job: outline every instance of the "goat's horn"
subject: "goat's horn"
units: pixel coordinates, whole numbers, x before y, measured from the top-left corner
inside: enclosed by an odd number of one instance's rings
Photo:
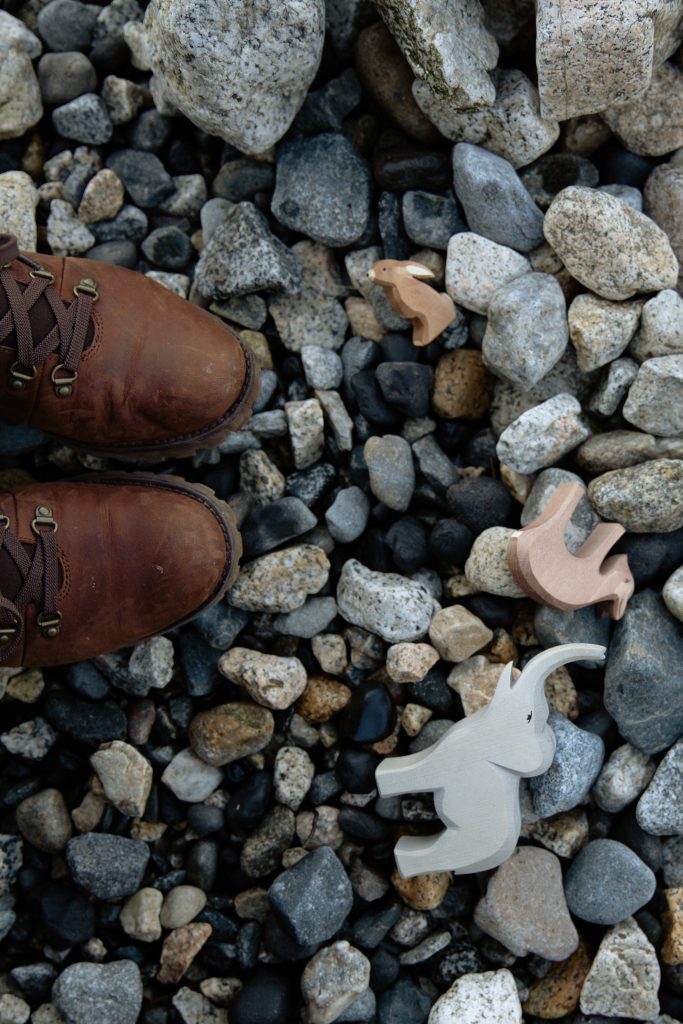
[[[555,646],[536,655],[525,667],[522,674],[514,685],[514,689],[521,686],[534,686],[538,683],[543,682],[552,671],[561,666],[576,661],[586,660],[602,662],[605,658],[606,649],[603,645],[575,643]]]

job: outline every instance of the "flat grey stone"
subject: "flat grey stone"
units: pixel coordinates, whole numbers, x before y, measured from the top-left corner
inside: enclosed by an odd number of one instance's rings
[[[682,354],[656,357],[643,362],[629,390],[623,409],[624,418],[646,432],[663,436],[680,436],[683,432],[683,352]]]
[[[143,842],[112,834],[91,832],[75,837],[68,842],[66,850],[66,860],[74,882],[101,900],[115,900],[132,894],[139,889],[150,857],[149,847]]]
[[[643,830],[654,835],[683,835],[683,739],[679,739],[670,749],[660,763],[651,782],[638,802],[636,813],[638,823]]]
[[[329,847],[323,846],[309,853],[295,865],[278,876],[268,890],[268,899],[277,916],[298,943],[302,945],[312,945],[326,941],[338,931],[351,909],[353,902],[352,887],[342,863]]]
[[[628,531],[638,533],[671,532],[683,525],[683,460],[660,458],[632,466],[607,472],[591,481],[588,488],[589,497],[597,512],[606,520],[621,523]]]
[[[578,400],[569,394],[561,393],[525,412],[505,429],[498,440],[497,453],[501,462],[518,472],[531,473],[551,465],[588,438],[590,431],[582,415],[582,409]]]
[[[645,753],[652,754],[668,748],[683,733],[683,706],[680,699],[680,666],[683,661],[683,631],[680,624],[667,611],[660,597],[650,589],[635,594],[627,604],[625,615],[616,626],[610,648],[605,677],[604,701],[606,709],[614,719],[622,736]]]
[[[531,251],[543,242],[543,215],[525,188],[511,164],[506,160],[483,148],[465,143],[457,143],[453,151],[453,171],[455,192],[464,209],[468,225],[471,230],[491,240],[523,253]]]
[[[105,964],[81,962],[73,964],[65,968],[55,982],[52,992],[52,1001],[67,1024],[91,1024],[95,1020],[105,1024],[136,1024],[142,1003],[142,981],[139,968],[133,961],[124,959]]]

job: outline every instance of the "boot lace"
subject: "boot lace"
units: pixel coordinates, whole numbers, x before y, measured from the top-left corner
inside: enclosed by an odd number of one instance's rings
[[[75,300],[68,305],[63,302],[54,284],[55,279],[52,272],[19,252],[17,239],[10,235],[0,235],[0,284],[6,293],[9,309],[0,322],[0,345],[14,332],[16,337],[17,358],[10,370],[10,388],[16,391],[25,390],[37,375],[37,369],[53,352],[59,352],[59,361],[52,371],[51,378],[56,396],[63,398],[71,396],[78,375],[78,367],[86,342],[93,304],[98,299],[97,284],[92,278],[84,278],[73,288]],[[54,327],[41,339],[34,339],[29,311],[44,294],[55,320]],[[16,260],[30,267],[31,282],[23,291],[14,279],[11,268]]]
[[[36,622],[44,637],[51,639],[57,636],[61,627],[62,616],[58,609],[59,568],[56,541],[55,537],[58,527],[50,508],[41,505],[36,509],[31,528],[38,538],[32,553],[28,553],[23,545],[12,531],[9,516],[0,515],[0,553],[4,550],[13,561],[21,576],[22,585],[13,602],[0,593],[0,663],[8,658],[19,644],[24,630],[24,609],[33,602],[38,611]]]

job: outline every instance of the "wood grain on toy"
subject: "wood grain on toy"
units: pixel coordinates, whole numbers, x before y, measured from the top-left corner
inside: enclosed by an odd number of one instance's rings
[[[549,768],[555,752],[555,737],[547,721],[549,712],[544,686],[547,676],[560,665],[579,660],[603,661],[606,648],[591,644],[569,644],[553,647],[531,659],[516,682],[512,681],[512,662],[503,667],[492,701],[474,714],[455,723],[435,744],[418,753],[383,760],[375,771],[379,795],[388,797],[417,792],[432,792],[437,813],[447,828],[434,836],[401,836],[394,849],[400,875],[407,877],[432,871],[448,871],[463,874],[494,868],[513,854],[521,829],[519,778],[539,775]]]
[[[413,320],[413,343],[417,346],[425,346],[441,334],[456,317],[456,309],[452,299],[447,294],[438,292],[423,282],[435,276],[428,267],[410,260],[402,261],[389,259],[376,262],[368,273],[369,279],[386,289],[388,302],[392,309],[400,315]]]
[[[598,604],[602,613],[614,619],[620,619],[634,590],[634,582],[626,555],[605,556],[625,531],[618,523],[600,523],[574,555],[567,550],[565,542],[565,528],[586,490],[578,483],[566,483],[558,486],[543,512],[531,523],[511,536],[507,552],[510,569],[518,585],[539,603],[568,611]]]

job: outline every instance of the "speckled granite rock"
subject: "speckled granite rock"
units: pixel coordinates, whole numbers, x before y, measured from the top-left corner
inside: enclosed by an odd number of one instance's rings
[[[553,761],[547,772],[530,780],[529,786],[536,814],[544,818],[573,808],[585,800],[600,771],[604,758],[604,743],[600,737],[576,726],[555,711],[550,711],[549,723],[555,735],[556,747]]]
[[[147,9],[143,26],[128,30],[125,36],[140,65],[154,70],[153,93],[162,105],[170,102],[206,132],[218,135],[248,154],[263,153],[284,135],[301,105],[321,58],[324,29],[324,6],[321,0],[299,0],[296,4],[283,6],[268,0],[257,0],[246,5],[240,0],[197,0],[190,5],[179,6],[170,0],[156,0]]]
[[[474,1024],[481,1021],[487,1024],[522,1024],[522,1010],[514,976],[505,968],[496,971],[481,973],[468,973],[454,982],[448,991],[438,998],[429,1015],[428,1024],[461,1024]]]
[[[683,835],[683,740],[678,740],[667,753],[658,766],[653,778],[639,802],[637,808],[637,821],[646,832],[656,835]]]
[[[581,991],[580,1008],[584,1014],[650,1020],[659,1013],[658,991],[661,977],[661,973],[654,947],[632,917],[608,930],[602,941]]]
[[[498,440],[497,453],[501,462],[520,473],[531,473],[551,465],[577,446],[589,436],[590,431],[583,417],[580,403],[572,395],[564,393],[555,396],[525,412],[505,429]]]
[[[588,495],[597,512],[606,520],[619,522],[628,530],[635,533],[668,532],[678,529],[683,523],[683,461],[676,459],[656,459],[642,464],[607,472],[589,483]]]
[[[651,156],[661,156],[683,146],[683,121],[680,112],[683,101],[683,74],[672,64],[664,63],[653,72],[652,80],[646,91],[630,101],[609,106],[602,115],[609,126],[631,152]]]

